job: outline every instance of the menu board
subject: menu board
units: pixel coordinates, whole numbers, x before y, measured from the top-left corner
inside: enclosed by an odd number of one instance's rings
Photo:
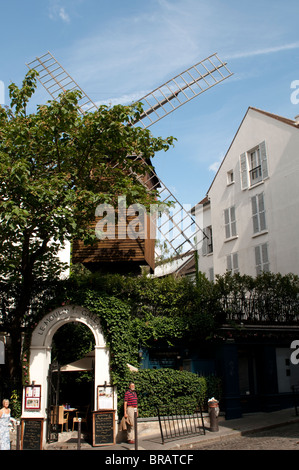
[[[103,385],[105,386],[98,386],[97,388],[98,402],[98,410],[113,410],[114,408],[114,388],[113,386],[109,386]]]
[[[110,445],[115,444],[115,431],[114,433],[115,425],[115,410],[100,410],[102,411],[97,411],[93,413],[93,446]]]
[[[21,446],[22,450],[42,450],[42,440],[43,418],[22,418],[21,441]]]
[[[25,389],[25,409],[28,410],[28,409],[39,410],[41,405],[41,386],[39,385],[36,385],[32,386],[26,386]]]

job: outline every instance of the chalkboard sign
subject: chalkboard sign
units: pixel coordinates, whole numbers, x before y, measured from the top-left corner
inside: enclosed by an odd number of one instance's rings
[[[22,445],[22,450],[42,450],[42,440],[43,418],[23,418],[22,421],[21,437]]]
[[[100,410],[102,411],[97,411],[93,413],[93,446],[110,445],[115,444],[115,434],[114,430],[115,426],[115,410]]]

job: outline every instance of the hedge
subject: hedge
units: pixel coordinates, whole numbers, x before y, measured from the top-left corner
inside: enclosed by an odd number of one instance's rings
[[[139,417],[146,417],[157,416],[157,405],[161,409],[167,405],[170,414],[176,413],[178,409],[184,409],[184,411],[193,412],[200,405],[204,411],[207,406],[207,400],[213,396],[220,400],[221,390],[220,379],[214,376],[208,377],[203,377],[188,371],[182,371],[171,369],[164,368],[160,369],[145,369],[130,373],[130,378],[135,384],[135,388],[138,395],[138,413]],[[121,418],[123,415],[123,410],[124,394],[129,384],[123,382],[123,390],[118,390],[118,411]]]

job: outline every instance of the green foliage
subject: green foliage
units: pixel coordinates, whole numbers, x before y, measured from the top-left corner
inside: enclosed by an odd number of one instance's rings
[[[166,405],[169,413],[174,413],[181,408],[185,411],[194,412],[200,403],[203,410],[206,409],[207,401],[211,396],[219,397],[220,380],[215,377],[202,377],[187,371],[181,371],[170,369],[148,369],[138,371],[138,373],[131,372],[129,376],[130,380],[134,381],[136,390],[138,394],[138,408],[140,417],[148,417],[157,415],[157,406],[162,410]],[[119,385],[119,412],[121,416],[123,412],[123,397],[128,384],[124,379]],[[213,393],[210,397],[209,393]]]
[[[154,156],[156,152],[165,151],[173,144],[174,139],[170,137],[165,139],[153,137],[149,130],[131,126],[142,112],[141,105],[107,107],[102,105],[95,113],[79,114],[80,91],[68,91],[61,94],[57,100],[38,106],[35,113],[28,114],[28,104],[36,88],[36,72],[29,70],[20,88],[14,82],[9,86],[10,106],[0,108],[0,273],[0,281],[6,294],[1,304],[4,317],[9,320],[10,331],[14,330],[12,336],[11,375],[20,374],[19,363],[21,336],[21,328],[35,298],[36,293],[42,282],[58,279],[65,266],[59,259],[58,252],[66,242],[76,238],[87,244],[97,241],[95,231],[89,223],[95,218],[95,209],[99,204],[108,203],[115,207],[119,195],[126,196],[127,204],[140,203],[147,208],[152,204],[158,204],[156,192],[147,190],[134,175],[144,175],[146,168],[140,159],[131,160],[127,155],[142,155],[145,160]]]
[[[19,391],[15,390],[13,390],[11,395],[10,400],[11,416],[16,419],[21,417],[22,411],[22,401],[21,394]]]
[[[107,344],[111,354],[111,373],[114,384],[118,385],[129,380],[128,363],[138,367],[138,352],[140,348],[152,347],[155,341],[161,341],[169,345],[175,344],[178,340],[186,342],[189,346],[208,339],[219,336],[220,316],[219,299],[225,296],[245,294],[249,288],[268,292],[272,283],[278,293],[289,292],[288,296],[297,296],[298,280],[295,276],[265,275],[255,280],[248,277],[234,276],[227,274],[212,284],[200,275],[196,286],[191,280],[170,277],[162,279],[115,275],[94,275],[78,269],[77,274],[73,273],[70,279],[58,282],[47,289],[47,296],[40,296],[42,302],[36,306],[30,320],[32,325],[47,311],[55,308],[60,304],[68,303],[83,306],[99,316]],[[28,349],[30,342],[26,335],[25,341],[27,347],[23,356],[24,381],[28,380]],[[88,338],[86,344],[77,349],[78,357],[92,349],[92,342]],[[216,388],[211,377],[207,382],[208,390]],[[209,391],[209,396],[214,394]]]
[[[214,288],[215,295],[221,297],[239,297],[243,295],[260,296],[267,296],[270,298],[289,298],[296,299],[299,294],[299,277],[296,275],[291,273],[284,275],[280,273],[264,272],[255,278],[248,275],[244,275],[236,274],[232,275],[230,271],[221,276],[217,276]]]

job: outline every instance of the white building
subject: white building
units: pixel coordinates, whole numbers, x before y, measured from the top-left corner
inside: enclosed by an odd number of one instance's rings
[[[285,274],[292,272],[299,275],[299,121],[294,121],[250,107],[247,112],[221,164],[204,200],[199,203],[203,209],[203,223],[207,237],[199,250],[199,270],[204,272],[211,281],[216,274],[224,274],[227,270],[255,276],[263,271]]]

